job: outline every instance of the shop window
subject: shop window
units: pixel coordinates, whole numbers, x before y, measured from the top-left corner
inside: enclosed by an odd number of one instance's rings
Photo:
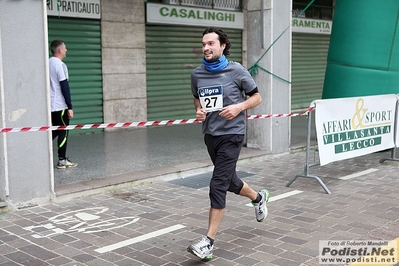
[[[313,3],[300,17],[316,19],[327,20],[332,20],[333,14],[333,0],[315,0]],[[293,17],[297,17],[305,7],[309,4],[309,0],[294,0],[293,5]]]

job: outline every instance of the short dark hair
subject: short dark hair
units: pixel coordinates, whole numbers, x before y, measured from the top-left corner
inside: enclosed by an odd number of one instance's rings
[[[53,40],[50,45],[50,49],[52,54],[55,55],[53,54],[57,53],[57,49],[58,49],[60,45],[64,44],[65,43],[61,40]]]
[[[204,30],[203,35],[210,33],[215,33],[218,35],[220,43],[222,44],[226,44],[226,46],[223,52],[224,55],[226,56],[230,54],[229,49],[231,48],[231,44],[226,33],[222,30],[218,28],[213,27],[209,27]]]

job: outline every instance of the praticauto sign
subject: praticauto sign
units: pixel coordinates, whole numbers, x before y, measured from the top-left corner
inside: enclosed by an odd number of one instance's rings
[[[236,12],[221,10],[198,8],[193,8],[185,6],[164,5],[162,4],[147,3],[146,18],[148,23],[169,24],[199,26],[216,26],[223,28],[230,28],[243,29],[244,25],[244,16],[242,12]]]
[[[47,2],[47,16],[73,17],[77,18],[100,19],[101,17],[101,7],[100,0],[83,0],[85,1],[77,0],[73,1],[55,0],[51,0]]]

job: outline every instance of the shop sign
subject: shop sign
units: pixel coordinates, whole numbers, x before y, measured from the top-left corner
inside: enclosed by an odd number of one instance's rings
[[[320,20],[301,18],[293,18],[292,21],[292,31],[295,32],[305,33],[322,34],[326,34],[330,35],[331,33],[332,25],[332,21],[324,20]]]
[[[47,1],[47,15],[49,16],[72,17],[76,18],[101,19],[101,7],[100,0],[76,0],[72,1],[56,0]]]
[[[203,26],[216,26],[222,28],[230,28],[243,29],[244,25],[244,16],[242,12],[234,12],[223,10],[197,8],[193,8],[185,6],[164,5],[162,4],[147,3],[146,18],[148,23],[171,24],[180,25]]]

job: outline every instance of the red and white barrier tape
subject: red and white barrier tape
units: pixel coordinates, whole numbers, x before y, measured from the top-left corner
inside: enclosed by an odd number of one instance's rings
[[[117,128],[136,127],[159,126],[166,125],[189,124],[196,123],[200,123],[200,121],[196,119],[182,119],[180,120],[166,120],[158,121],[136,122],[115,123],[99,124],[71,125],[67,126],[51,126],[31,127],[9,128],[0,128],[0,133],[21,132],[48,131],[57,130],[69,130],[92,129]],[[247,116],[247,119],[256,119],[276,117],[284,117],[303,116],[308,114],[314,107],[310,107],[304,113],[292,114],[281,114],[259,115],[253,115]]]

